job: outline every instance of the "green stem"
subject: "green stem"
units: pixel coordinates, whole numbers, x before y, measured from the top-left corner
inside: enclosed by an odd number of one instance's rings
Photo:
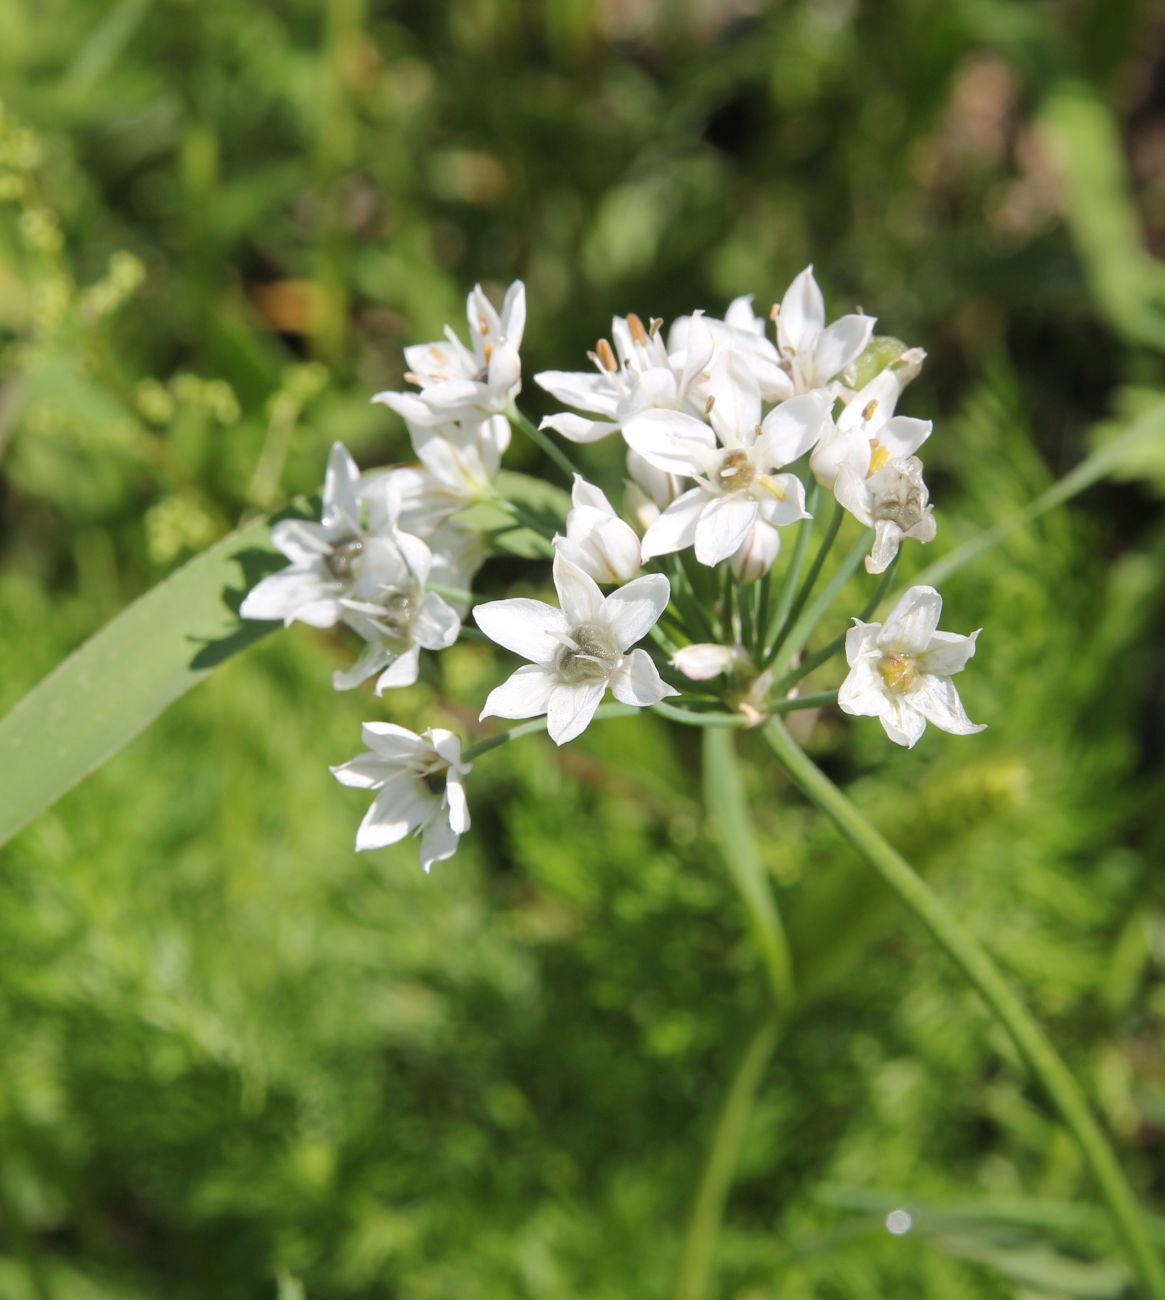
[[[815,627],[828,610],[867,552],[869,544],[869,532],[864,530],[844,557],[826,585],[803,610],[780,645],[774,668],[775,674],[780,677],[805,644]]]
[[[829,817],[840,832],[925,926],[974,987],[1011,1038],[1020,1055],[1076,1141],[1134,1265],[1153,1300],[1165,1300],[1165,1269],[1148,1233],[1140,1208],[1108,1141],[1093,1116],[1071,1072],[1001,974],[987,952],[947,910],[944,904],[901,856],[813,763],[776,719],[765,727],[766,738],[796,786]]]
[[[776,1015],[765,1018],[758,1026],[745,1048],[720,1111],[688,1223],[674,1295],[676,1300],[702,1300],[708,1289],[715,1245],[723,1218],[724,1210],[748,1119],[752,1113],[758,1089],[779,1038],[782,1024]]]
[[[814,529],[817,503],[820,496],[820,487],[814,482],[807,504],[807,509],[812,517],[801,522],[796,542],[771,621],[760,631],[766,642],[772,644],[772,651],[768,654],[761,652],[761,658],[768,661],[779,645],[779,639],[788,622],[807,559],[808,549]],[[839,527],[841,520],[835,515]]]
[[[778,684],[778,693],[785,692],[837,653],[844,648],[847,632],[842,632],[825,646],[807,657],[794,669],[788,672]],[[858,617],[861,622],[868,621],[877,609],[891,583],[898,559],[897,554],[884,573],[876,589]]]
[[[547,720],[544,715],[480,741],[467,749],[462,756],[462,762],[471,761],[491,750],[518,738],[545,731]],[[629,716],[639,713],[640,709],[636,706],[614,703],[600,705],[594,716],[594,720],[602,720]]]
[[[506,413],[511,425],[522,432],[550,458],[572,484],[577,470],[571,460],[561,448],[515,406],[511,404]]]
[[[703,792],[710,830],[727,869],[746,908],[755,939],[764,961],[774,1002],[779,1009],[789,1006],[793,998],[793,975],[789,947],[759,850],[732,736],[727,730],[710,730],[704,732],[702,743]]]

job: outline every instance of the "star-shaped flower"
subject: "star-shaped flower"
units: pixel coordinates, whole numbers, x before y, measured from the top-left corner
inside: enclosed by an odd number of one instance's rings
[[[471,414],[503,413],[521,388],[520,346],[526,319],[525,289],[522,281],[514,281],[508,289],[499,315],[478,284],[468,296],[467,311],[471,347],[466,347],[448,325],[445,339],[405,348],[405,358],[409,368],[404,377],[419,386],[421,392],[381,392],[371,400],[388,405],[413,424],[419,426],[439,424]]]
[[[623,431],[629,445],[659,470],[696,479],[696,485],[677,498],[645,532],[642,551],[644,561],[694,544],[697,559],[710,567],[731,556],[748,537],[758,519],[778,527],[806,517],[804,487],[797,475],[772,473],[795,460],[814,445],[827,411],[827,397],[815,392],[784,401],[760,421],[761,397],[755,378],[734,366],[730,357],[724,354],[716,362],[709,381],[711,426],[683,412],[647,411],[629,421]]]
[[[855,621],[846,638],[846,654],[851,670],[839,690],[838,707],[852,715],[878,717],[891,741],[912,748],[924,732],[927,720],[948,733],[963,735],[986,729],[970,722],[950,677],[962,670],[974,653],[978,631],[967,636],[937,631],[943,601],[937,591],[928,585],[908,588],[884,624]]]
[[[480,717],[529,718],[546,712],[548,734],[559,745],[578,736],[590,722],[608,687],[620,702],[645,708],[679,693],[662,681],[650,656],[643,649],[627,650],[646,635],[670,601],[670,586],[664,575],[650,575],[636,579],[604,597],[595,581],[558,552],[552,569],[561,609],[527,597],[479,604],[472,613],[480,628],[491,640],[531,661],[490,693]]]
[[[469,829],[470,819],[462,781],[471,768],[460,760],[460,738],[445,729],[432,728],[419,735],[394,724],[372,721],[363,725],[362,737],[369,750],[330,770],[344,785],[378,791],[356,834],[357,851],[383,847],[398,842],[411,832],[421,835],[420,862],[427,873],[433,862],[450,858],[456,850],[459,836]]]

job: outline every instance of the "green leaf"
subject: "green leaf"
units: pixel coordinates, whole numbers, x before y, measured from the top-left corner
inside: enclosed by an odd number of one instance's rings
[[[167,707],[228,658],[278,627],[276,623],[239,621],[237,608],[244,594],[259,578],[281,566],[284,561],[270,545],[270,522],[264,518],[239,529],[168,577],[111,621],[44,679],[0,723],[0,836],[1,845],[126,744]]]

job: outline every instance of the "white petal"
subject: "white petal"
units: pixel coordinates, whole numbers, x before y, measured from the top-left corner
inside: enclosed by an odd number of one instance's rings
[[[616,514],[608,499],[601,489],[585,480],[581,474],[574,473],[571,500],[575,507],[587,506],[595,508],[613,516]]]
[[[385,722],[375,721],[362,724],[362,741],[373,751],[387,762],[411,761],[419,756],[424,757],[433,748],[425,738],[400,725]]]
[[[316,627],[331,627],[339,620],[341,608],[334,591],[337,584],[326,580],[317,572],[293,568],[283,570],[264,579],[250,591],[240,606],[239,614],[244,618],[263,620],[301,621]]]
[[[911,655],[920,655],[925,653],[937,628],[942,608],[942,598],[933,587],[922,585],[912,587],[905,592],[889,615],[878,638],[878,647]]]
[[[710,372],[707,386],[710,397],[714,399],[710,415],[711,422],[723,445],[729,447],[751,446],[755,439],[755,429],[760,420],[761,412],[760,390],[756,379],[743,363],[731,352],[723,351],[717,358]]]
[[[671,665],[691,680],[708,680],[732,669],[745,658],[738,647],[713,643],[695,643],[682,648],[671,658]]]
[[[618,403],[616,414],[621,423],[641,412],[656,408],[675,409],[679,404],[679,395],[676,379],[672,370],[663,366],[653,366],[641,373],[630,393]]]
[[[759,517],[774,527],[782,527],[802,519],[812,518],[805,509],[805,488],[799,477],[793,474],[769,474],[754,485],[755,498],[759,504]]]
[[[319,523],[294,518],[281,520],[274,524],[271,535],[273,545],[298,567],[309,567],[331,552],[333,544],[336,539],[335,531]]]
[[[514,719],[533,717],[546,712],[551,694],[559,684],[556,676],[539,665],[529,664],[518,669],[504,682],[492,690],[486,700],[480,718],[495,716]]]
[[[420,647],[415,644],[409,647],[392,661],[378,679],[375,685],[375,692],[378,696],[391,689],[400,689],[415,685],[419,672],[419,663]]]
[[[360,510],[358,496],[360,473],[354,461],[343,445],[337,441],[332,446],[327,466],[323,495],[322,523],[330,527],[351,527],[353,531],[358,531],[360,524]]]
[[[918,667],[922,673],[948,677],[962,670],[970,658],[975,654],[977,638],[982,629],[978,629],[968,636],[940,631],[934,633],[926,650],[918,659]]]
[[[833,485],[833,492],[836,500],[860,522],[870,528],[874,522],[871,509],[872,501],[865,477],[855,471],[852,464],[848,463],[841,466]]]
[[[884,573],[899,552],[903,532],[900,526],[892,520],[876,520],[875,525],[875,535],[870,554],[865,559],[864,564],[867,572],[874,575]]]
[[[932,422],[905,416],[895,416],[878,427],[875,433],[879,444],[887,448],[891,459],[905,458],[913,454],[929,437],[932,431]]]
[[[613,675],[610,684],[615,698],[625,704],[643,707],[651,706],[670,696],[680,693],[662,680],[654,663],[645,650],[636,649],[626,658],[620,671]]]
[[[500,331],[502,338],[515,349],[519,348],[523,337],[526,320],[526,300],[524,283],[520,280],[515,280],[508,288],[503,301],[501,312]]]
[[[625,650],[640,640],[658,620],[670,600],[670,583],[663,574],[652,574],[634,580],[606,597],[599,619],[613,636],[620,650]]]
[[[587,726],[592,719],[606,690],[607,682],[557,685],[551,693],[547,710],[547,731],[556,744],[561,745],[578,736]]]
[[[683,369],[680,382],[681,389],[685,393],[707,368],[712,359],[715,345],[712,334],[702,317],[702,313],[697,312],[691,317],[685,334]]]
[[[933,676],[928,674],[916,679],[916,687],[909,692],[908,698],[911,705],[936,726],[949,733],[959,735],[973,734],[985,729],[985,724],[973,724],[969,718],[954,685],[948,677]]]
[[[649,410],[633,417],[622,427],[626,442],[649,463],[665,472],[685,476],[703,473],[712,459],[716,458],[717,444],[712,428],[682,411]]]
[[[367,752],[359,755],[343,764],[333,766],[329,769],[339,782],[348,787],[377,789],[384,784],[387,775],[393,772],[376,753]]]
[[[483,603],[474,608],[473,617],[478,626],[492,641],[537,664],[551,663],[559,644],[553,633],[564,633],[567,629],[566,621],[561,611],[543,602],[527,598],[516,598]]]
[[[383,847],[398,842],[427,816],[432,800],[414,778],[405,777],[381,790],[366,814],[357,832],[356,849],[361,851]]]
[[[563,615],[568,628],[597,620],[601,615],[604,598],[594,579],[558,551],[553,561],[553,576]]]
[[[351,669],[333,672],[333,688],[339,692],[354,689],[374,673],[379,671],[394,658],[393,653],[380,643],[367,643]]]
[[[926,720],[923,714],[910,705],[906,696],[896,695],[889,697],[890,710],[879,719],[888,737],[896,743],[912,749],[925,731]]]
[[[814,359],[814,381],[819,384],[825,384],[862,353],[870,341],[876,318],[858,314],[851,314],[841,318],[823,331],[816,347]]]
[[[419,425],[431,425],[439,418],[419,395],[411,392],[400,392],[386,391],[373,395],[372,402],[390,407],[411,424]]]
[[[814,392],[791,398],[773,409],[763,421],[759,455],[766,467],[780,467],[791,463],[815,445],[820,435],[828,409],[828,402],[821,394]]]
[[[732,555],[744,540],[756,521],[760,507],[756,500],[741,493],[734,493],[718,498],[713,498],[702,511],[696,525],[694,542],[696,558],[702,564],[713,566]]]
[[[848,663],[853,666],[861,659],[878,656],[878,639],[882,625],[877,623],[865,623],[855,617],[852,627],[846,632],[845,650]]]
[[[420,864],[427,874],[434,862],[446,860],[455,854],[459,841],[459,836],[444,816],[438,812],[426,823],[422,832],[420,847]]]
[[[616,390],[607,376],[596,372],[566,372],[553,370],[538,373],[534,377],[534,382],[558,400],[566,405],[598,414],[609,415],[614,413],[618,398]]]
[[[460,619],[455,611],[443,598],[432,592],[427,592],[424,597],[413,621],[412,635],[421,647],[428,650],[445,649],[456,641],[460,628]]]
[[[693,488],[682,494],[647,529],[642,542],[642,558],[645,563],[656,556],[676,551],[693,544],[701,512],[709,499],[705,489]]]
[[[861,658],[852,668],[839,689],[838,704],[840,709],[850,715],[879,717],[891,712],[892,706],[880,674],[870,661]]]
[[[470,827],[470,816],[463,782],[460,775],[451,769],[448,773],[445,795],[448,813],[448,820],[451,827],[457,834],[464,834]]]
[[[823,298],[810,265],[796,277],[784,296],[777,320],[780,349],[797,358],[808,360],[814,351],[824,326],[825,315]]]
[[[618,424],[589,420],[577,415],[563,413],[545,417],[540,424],[540,429],[551,429],[571,441],[580,444],[595,442],[618,431]]]
[[[887,422],[893,414],[902,387],[894,370],[886,369],[877,374],[869,383],[850,398],[837,421],[838,427],[844,432],[861,430],[868,436],[875,435],[880,426]]]

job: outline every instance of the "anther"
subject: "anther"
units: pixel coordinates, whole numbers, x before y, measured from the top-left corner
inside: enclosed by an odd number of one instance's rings
[[[863,409],[861,413],[862,419],[867,422],[871,420],[879,405],[878,399],[871,399]]]
[[[626,319],[629,328],[636,343],[644,347],[649,341],[648,336],[641,320],[635,313],[630,313]]]
[[[709,395],[706,402],[704,414],[707,416],[710,415],[714,408],[716,399],[714,395]]]
[[[664,321],[660,318],[651,318],[650,322],[649,331],[652,337],[656,337],[662,328]]]
[[[480,313],[478,319],[479,331],[484,336],[489,333],[489,327],[487,319],[483,313]]]
[[[612,348],[607,339],[603,338],[597,342],[596,347],[599,363],[603,369],[612,372],[617,371],[617,362]]]

